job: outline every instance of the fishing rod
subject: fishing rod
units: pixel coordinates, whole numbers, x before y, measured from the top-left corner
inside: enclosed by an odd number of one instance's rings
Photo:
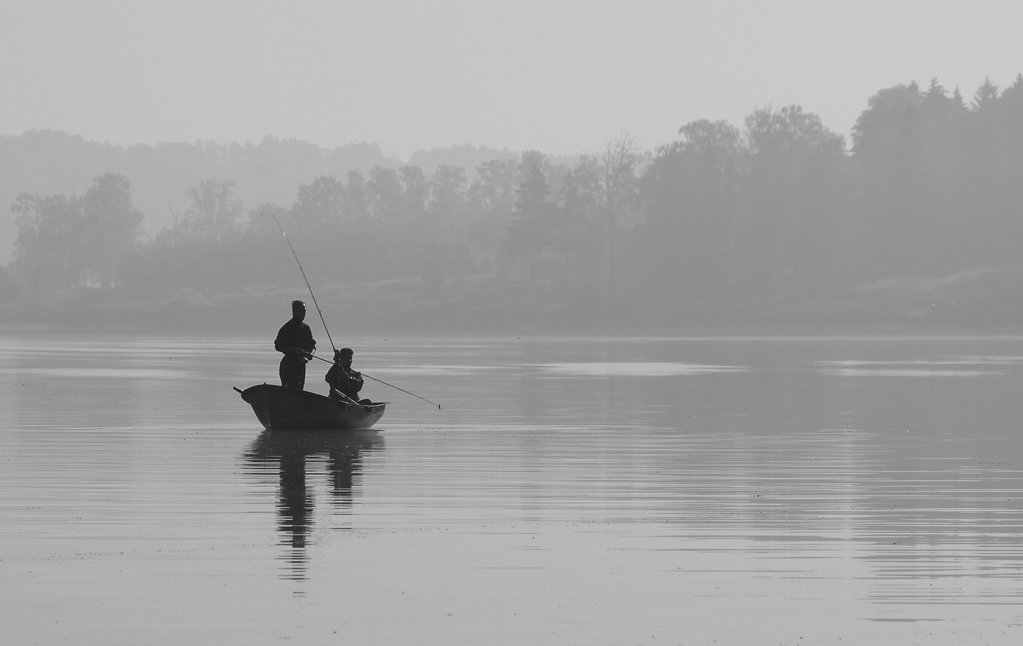
[[[275,215],[271,213],[270,215],[280,230],[292,253],[300,270],[301,274],[311,296],[331,345],[333,350],[337,351],[329,331],[326,325],[325,320],[314,293],[308,280],[306,274],[295,249],[287,235],[285,230]]]
[[[331,337],[329,330],[326,325],[324,317],[316,299],[315,295],[294,247],[289,239],[285,230],[275,215],[271,213],[270,215],[280,230],[291,251],[300,271],[320,318],[333,350],[336,354],[337,349]],[[433,405],[436,405],[438,409],[441,409],[441,405],[418,395],[412,392],[371,376],[364,373],[360,373],[364,376],[379,383],[389,386]],[[333,362],[317,355],[313,354],[312,357],[328,363],[334,364]]]
[[[436,405],[439,411],[441,408],[441,404],[431,401],[412,392],[401,388],[395,385],[369,375],[364,373],[359,373],[363,376],[377,382],[391,387],[408,394],[432,405]]]
[[[441,409],[441,404],[437,403],[390,383],[367,374],[364,372],[360,372],[362,376],[377,382],[388,386],[417,398],[432,405],[434,405],[439,409]],[[324,362],[333,364],[333,362],[323,357],[314,354],[311,357]]]

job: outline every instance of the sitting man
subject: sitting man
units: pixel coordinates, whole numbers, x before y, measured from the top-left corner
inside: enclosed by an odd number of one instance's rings
[[[368,399],[359,400],[359,393],[364,383],[360,372],[352,370],[353,350],[349,348],[344,348],[335,351],[334,363],[325,376],[325,381],[330,385],[330,397],[346,403],[359,404],[368,404],[372,402]]]

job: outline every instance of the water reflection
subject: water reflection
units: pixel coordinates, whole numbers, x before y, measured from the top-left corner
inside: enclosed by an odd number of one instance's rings
[[[421,641],[452,622],[480,632],[462,636],[473,643],[637,643],[636,625],[663,641],[738,643],[932,643],[940,630],[964,643],[1023,643],[1023,432],[1023,337],[1017,340],[532,340],[483,343],[415,339],[377,344],[361,351],[376,375],[444,402],[444,411],[430,412],[408,397],[388,411],[385,455],[382,435],[254,433],[251,412],[230,388],[275,374],[265,339],[239,341],[0,339],[0,579],[0,606],[22,622],[4,623],[6,643],[56,643],[78,633],[97,643],[126,641],[125,627],[200,643],[219,633],[223,645],[268,641],[324,642],[329,629],[347,642]],[[282,603],[282,588],[305,598]]]
[[[257,479],[276,471],[278,483],[277,517],[281,544],[288,547],[283,557],[288,566],[286,578],[301,580],[306,579],[309,559],[307,548],[313,543],[312,536],[315,524],[315,501],[316,481],[309,477],[309,473],[325,472],[331,508],[350,515],[353,504],[356,478],[361,474],[363,453],[382,449],[383,440],[377,431],[338,432],[334,431],[300,431],[278,432],[264,431],[249,447],[244,455],[248,473]]]

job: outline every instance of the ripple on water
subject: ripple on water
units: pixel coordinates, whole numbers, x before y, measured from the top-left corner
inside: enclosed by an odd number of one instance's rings
[[[709,365],[674,362],[563,362],[565,363],[537,364],[533,366],[544,372],[559,376],[610,377],[610,376],[643,377],[691,376],[743,372],[749,369],[741,366]]]

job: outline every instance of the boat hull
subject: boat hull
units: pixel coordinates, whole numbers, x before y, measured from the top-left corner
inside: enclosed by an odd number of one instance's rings
[[[316,393],[273,385],[263,384],[241,390],[235,389],[252,408],[260,422],[266,430],[338,430],[371,428],[383,415],[387,403],[383,402],[361,405],[347,404]]]

